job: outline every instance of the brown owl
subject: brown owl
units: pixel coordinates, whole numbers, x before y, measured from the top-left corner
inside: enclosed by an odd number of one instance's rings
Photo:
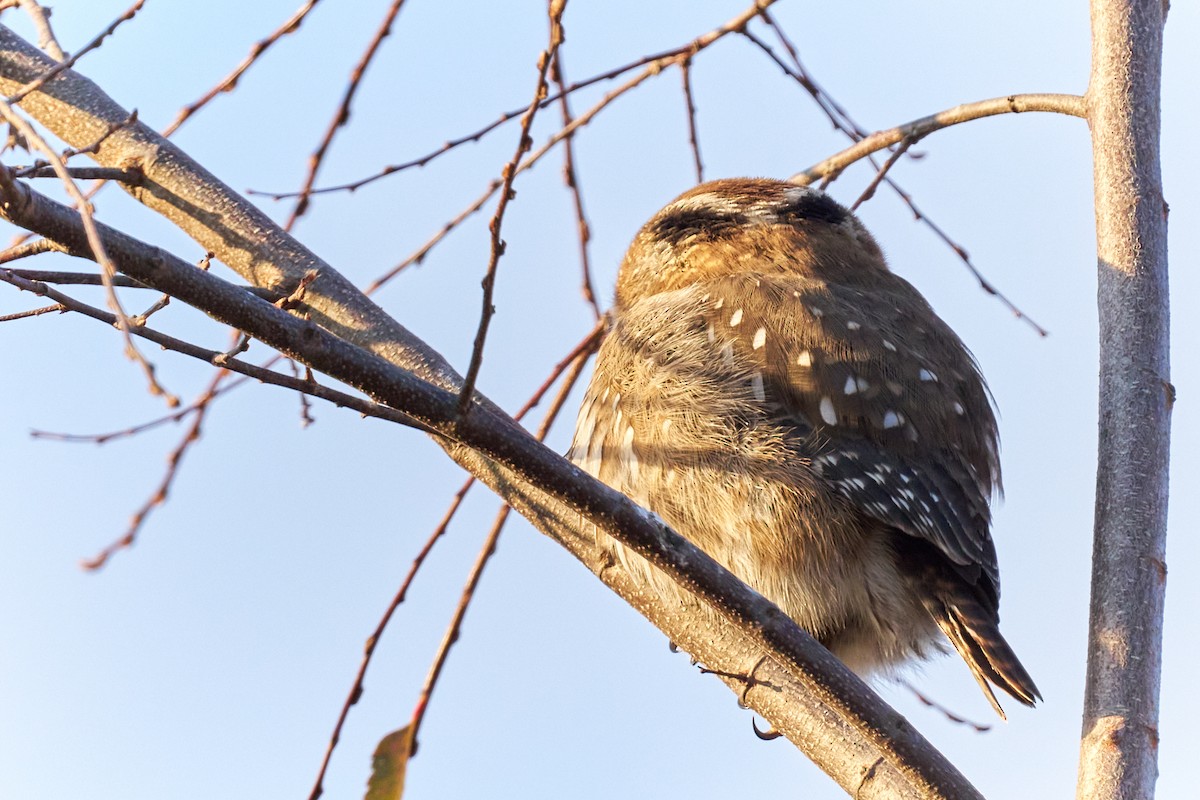
[[[877,243],[852,213],[818,190],[767,179],[731,179],[700,185],[668,204],[637,233],[620,270],[610,328],[582,406],[570,455],[583,469],[644,505],[781,608],[850,667],[864,676],[946,650],[945,639],[958,651],[1000,716],[992,684],[1028,706],[1041,699],[1036,686],[998,630],[999,573],[990,527],[989,500],[1000,488],[997,427],[987,388],[968,349],[909,283],[890,272]],[[617,557],[665,593],[677,590],[643,561],[614,543]]]

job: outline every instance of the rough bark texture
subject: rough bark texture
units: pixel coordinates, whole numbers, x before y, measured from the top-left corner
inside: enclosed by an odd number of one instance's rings
[[[110,231],[111,251],[122,271],[190,303],[319,369],[419,418],[441,432],[434,437],[447,453],[573,554],[684,649],[712,668],[735,675],[753,673],[761,683],[745,693],[745,701],[807,754],[850,793],[859,798],[978,798],[970,784],[899,716],[815,642],[769,604],[652,517],[541,446],[484,399],[465,419],[457,417],[455,391],[460,379],[443,359],[383,312],[327,264],[282,231],[269,218],[140,123],[113,134],[94,157],[103,165],[141,168],[147,178],[133,196],[168,218],[254,285],[288,291],[312,268],[321,273],[304,295],[318,328],[162,252]],[[68,70],[22,101],[21,106],[61,139],[75,146],[91,144],[110,125],[128,115],[91,82]],[[610,565],[595,545],[594,525],[626,543],[682,582],[701,601],[682,607],[644,592],[619,565]],[[21,225],[67,242],[74,253],[86,254],[71,212],[11,183],[0,199],[6,216]],[[53,64],[34,48],[0,25],[0,92],[11,93]],[[130,257],[117,253],[117,239],[123,238]],[[730,685],[741,694],[745,683],[731,678]]]
[[[1161,0],[1092,0],[1093,60],[1088,99],[1093,144],[1098,251],[1100,351],[1098,472],[1087,681],[1077,797],[1081,800],[1152,798],[1157,774],[1158,714],[1164,593],[1170,421],[1173,391],[1169,381],[1169,316],[1167,266],[1167,208],[1162,192],[1159,145],[1161,55],[1165,5]]]

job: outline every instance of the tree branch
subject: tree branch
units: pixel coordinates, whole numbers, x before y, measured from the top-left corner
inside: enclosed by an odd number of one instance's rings
[[[1167,216],[1160,171],[1160,81],[1165,5],[1159,0],[1092,0],[1092,74],[1087,96],[1093,151],[1098,260],[1098,299],[1100,343],[1099,442],[1088,660],[1077,798],[1153,798],[1157,775],[1158,721],[1166,567],[1165,552],[1168,499],[1170,420],[1175,391],[1170,383]]]
[[[874,153],[909,139],[914,143],[935,131],[968,121],[1007,113],[1048,112],[1086,118],[1084,97],[1067,94],[1014,94],[960,105],[887,130],[879,131],[864,138],[848,148],[791,177],[793,183],[808,185],[819,179],[835,177],[852,164]]]

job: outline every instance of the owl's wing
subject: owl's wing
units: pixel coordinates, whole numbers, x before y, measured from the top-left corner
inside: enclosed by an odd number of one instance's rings
[[[999,592],[998,565],[990,531],[989,497],[1000,488],[996,423],[987,391],[970,352],[906,281],[889,273],[869,289],[819,283],[791,276],[741,275],[708,284],[704,312],[715,347],[729,349],[747,366],[751,388],[764,413],[794,429],[798,448],[813,470],[861,513],[907,534],[930,542],[976,585],[981,571],[995,599]]]

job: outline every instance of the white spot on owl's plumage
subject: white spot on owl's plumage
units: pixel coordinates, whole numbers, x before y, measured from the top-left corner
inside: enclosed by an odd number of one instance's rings
[[[883,428],[888,429],[898,427],[903,424],[904,418],[902,414],[893,410],[888,410],[883,417]]]
[[[724,298],[719,298],[714,305],[714,309],[717,310],[723,308],[725,300]]]
[[[755,333],[752,342],[752,346],[755,350],[760,349],[765,345],[766,337],[766,331],[765,327],[759,327]]]
[[[858,390],[858,383],[853,375],[849,375],[846,380],[844,388],[844,394],[849,395],[855,394]]]
[[[860,323],[852,321],[847,322],[847,327],[849,330],[856,331],[860,329],[861,327]]]
[[[797,364],[802,367],[811,367],[813,362],[811,351],[805,350],[800,352],[797,358]]]
[[[881,343],[884,348],[890,351],[894,352],[898,351],[896,347],[891,341],[884,339]]]
[[[960,416],[965,414],[965,410],[964,406],[960,403],[956,401],[953,404],[954,411]]]
[[[638,456],[633,452],[634,428],[628,425],[623,436],[619,453],[619,460],[626,470],[630,483],[636,485],[640,478],[640,466]]]
[[[743,316],[743,309],[740,308],[735,310],[731,316],[729,323],[730,327],[736,327],[741,323]]]
[[[830,397],[822,396],[819,406],[819,410],[822,418],[828,425],[836,425],[838,420],[836,412]]]
[[[932,382],[937,382],[938,378],[936,374],[926,369],[922,368],[919,372],[919,378],[921,381]]]

